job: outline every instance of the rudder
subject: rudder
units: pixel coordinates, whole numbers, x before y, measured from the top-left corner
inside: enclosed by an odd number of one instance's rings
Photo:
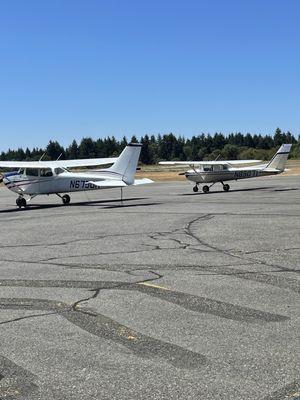
[[[270,168],[279,170],[280,172],[284,171],[285,165],[289,155],[291,148],[292,144],[283,144],[279,149],[277,152],[266,167],[266,169]]]

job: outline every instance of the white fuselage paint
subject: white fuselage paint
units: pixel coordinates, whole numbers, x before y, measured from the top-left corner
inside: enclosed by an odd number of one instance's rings
[[[229,181],[234,180],[245,179],[278,174],[279,172],[268,171],[262,168],[244,167],[242,168],[230,168],[226,170],[218,171],[204,171],[200,169],[188,170],[185,174],[186,178],[190,181],[194,182],[198,184],[203,183],[211,183]]]
[[[60,174],[47,177],[37,176],[28,176],[16,173],[15,175],[11,175],[6,178],[5,175],[3,181],[7,188],[18,194],[31,195],[29,196],[44,194],[65,193],[83,191],[101,189],[89,182],[91,181],[118,180],[122,179],[122,175],[115,173],[106,171],[102,171],[101,174],[64,172]]]

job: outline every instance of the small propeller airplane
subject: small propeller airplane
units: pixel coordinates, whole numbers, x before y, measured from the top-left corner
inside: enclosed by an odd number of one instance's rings
[[[9,168],[17,169],[16,171],[3,174],[2,178],[3,182],[7,188],[19,195],[16,201],[18,208],[26,207],[28,202],[38,195],[46,195],[55,194],[62,199],[62,203],[66,205],[70,203],[70,196],[66,193],[99,189],[117,188],[121,188],[133,185],[138,185],[152,183],[153,181],[147,178],[139,179],[134,179],[135,174],[141,149],[141,144],[133,143],[129,143],[125,148],[118,158],[111,158],[46,161],[0,161],[0,168]],[[114,164],[108,168],[102,169],[92,172],[71,172],[68,168],[106,165],[108,164]],[[24,196],[28,196],[27,200]]]
[[[272,158],[270,162],[253,166],[241,167],[233,167],[236,165],[255,163],[261,162],[261,160],[243,160],[213,161],[188,161],[184,162],[178,161],[163,161],[158,163],[162,165],[174,166],[177,165],[188,166],[192,169],[178,175],[184,175],[190,181],[195,182],[193,189],[194,193],[199,191],[198,185],[202,183],[211,183],[211,185],[204,185],[202,189],[204,193],[208,193],[211,187],[216,183],[221,183],[224,191],[228,192],[230,188],[229,184],[224,184],[225,181],[259,177],[263,176],[280,174],[284,171],[286,162],[288,158],[291,148],[291,144],[283,144]]]

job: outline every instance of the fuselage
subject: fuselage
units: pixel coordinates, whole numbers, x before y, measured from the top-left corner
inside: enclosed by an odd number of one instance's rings
[[[252,178],[277,174],[281,171],[271,171],[266,169],[266,165],[262,165],[254,167],[231,168],[225,164],[223,165],[209,165],[200,169],[192,169],[185,172],[186,178],[191,181],[197,183],[210,183]]]
[[[79,172],[81,173],[70,172],[61,168],[49,169],[45,172],[41,173],[41,170],[26,169],[4,174],[3,181],[7,188],[16,193],[20,194],[29,195],[63,193],[92,190],[100,189],[89,181],[103,181],[107,179],[114,180],[120,180],[120,175],[114,172],[102,170],[98,172]]]

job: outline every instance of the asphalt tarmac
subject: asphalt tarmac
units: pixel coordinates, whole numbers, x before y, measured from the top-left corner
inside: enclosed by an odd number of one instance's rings
[[[35,198],[27,209],[19,211],[15,205],[15,195],[3,187],[0,192],[0,399],[55,400],[195,399],[200,400],[271,400],[296,399],[300,397],[299,317],[300,213],[300,176],[253,179],[230,183],[232,190],[226,193],[216,184],[210,194],[194,193],[189,182],[156,183],[124,190],[125,200],[121,204],[118,189],[73,194],[70,206],[63,206],[57,196]]]

